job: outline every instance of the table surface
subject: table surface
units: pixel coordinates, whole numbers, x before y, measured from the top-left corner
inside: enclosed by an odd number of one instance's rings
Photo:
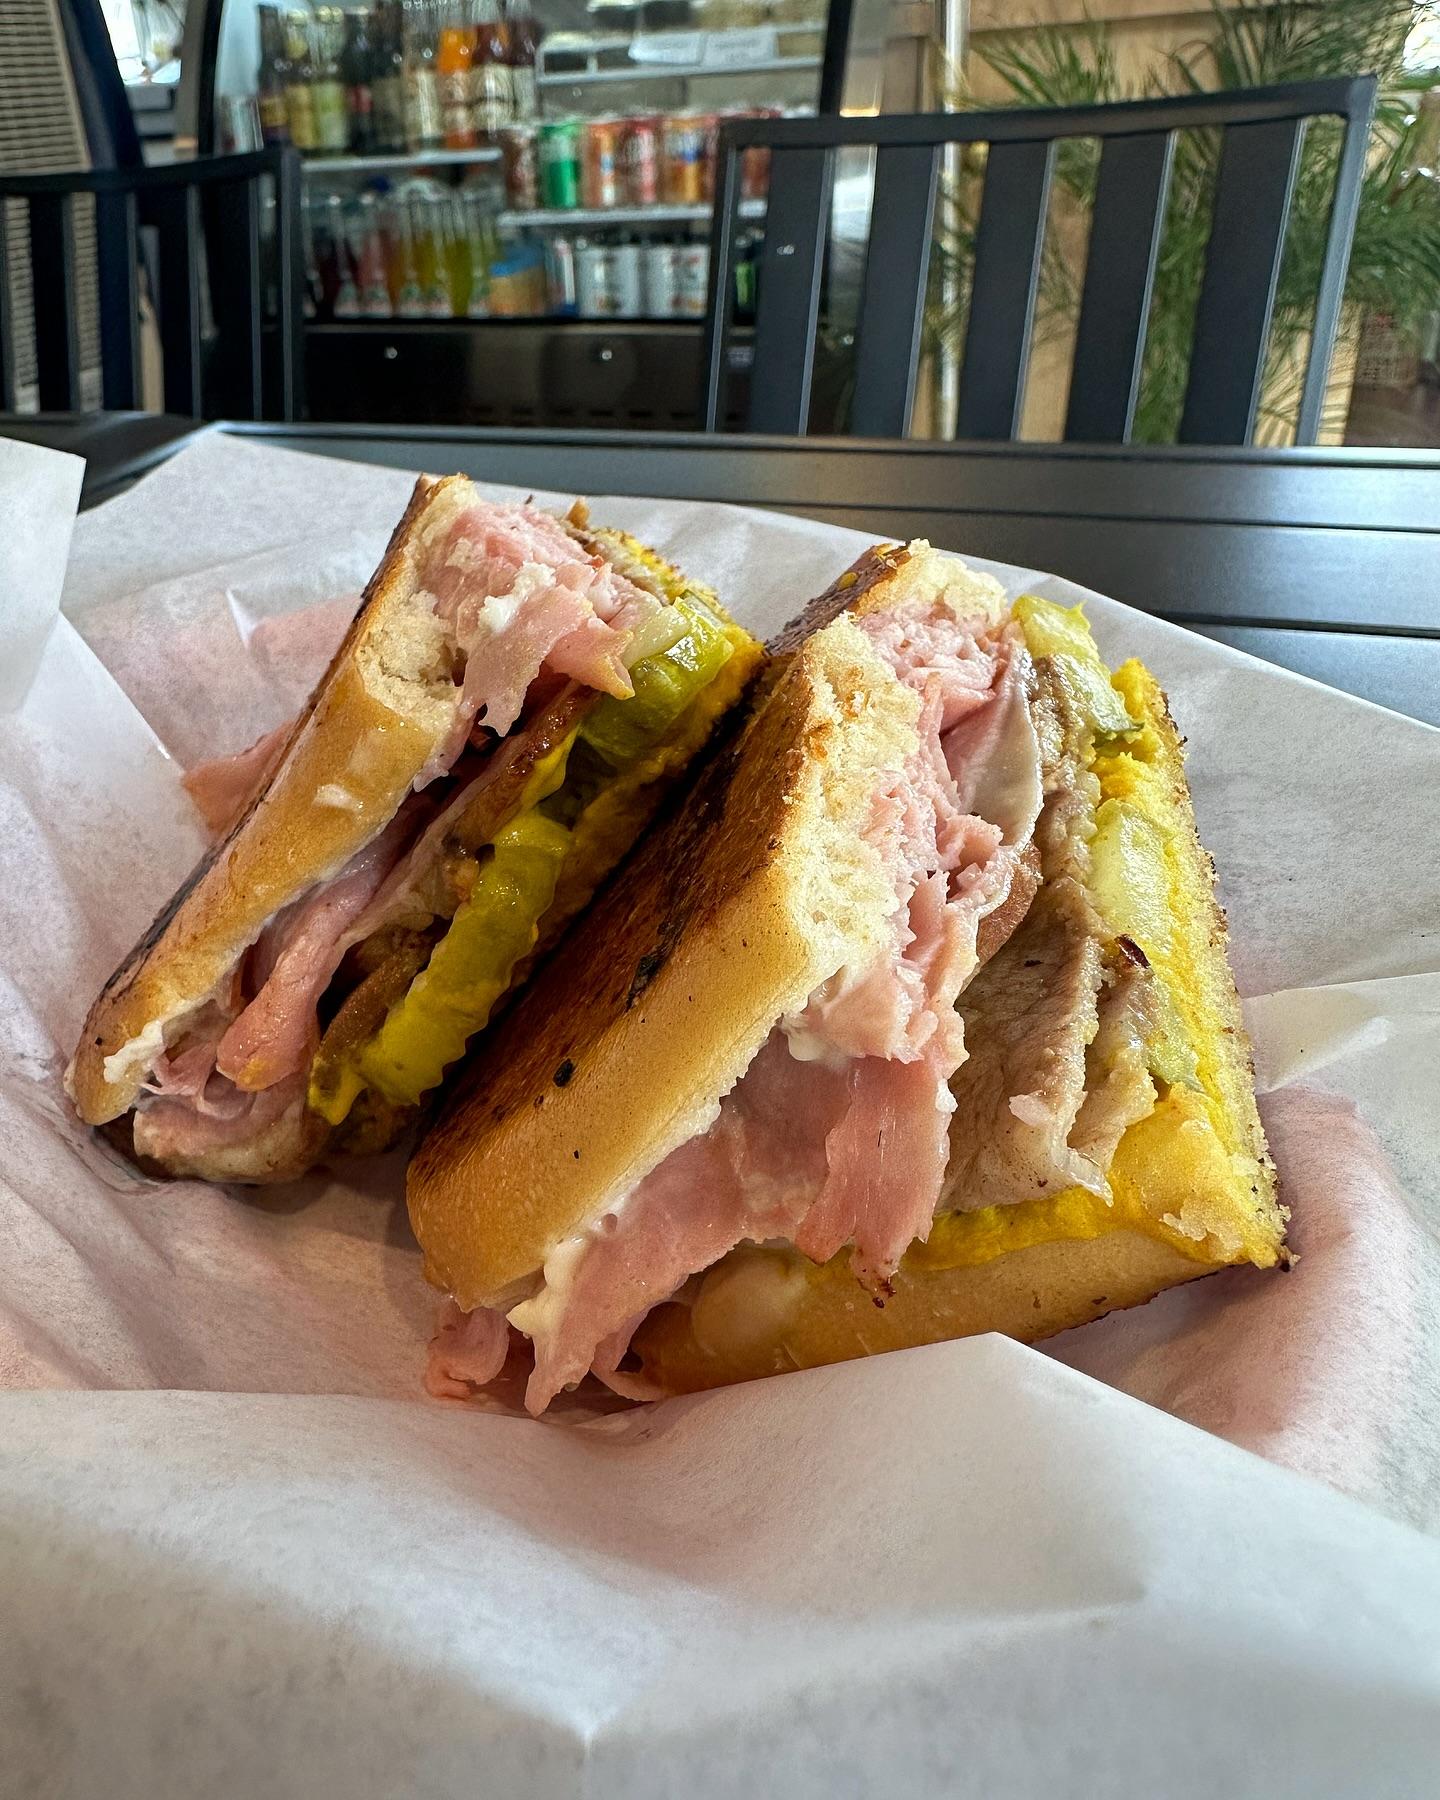
[[[221,430],[295,450],[579,493],[642,494],[762,506],[806,515],[893,538],[923,537],[957,550],[1049,570],[1329,684],[1440,726],[1440,458],[1427,452],[1353,449],[1286,451],[1023,444],[955,444],[582,431],[233,424],[208,427],[155,415],[94,415],[0,421],[0,432],[73,450],[89,459],[83,504],[93,504],[138,478],[198,429]]]

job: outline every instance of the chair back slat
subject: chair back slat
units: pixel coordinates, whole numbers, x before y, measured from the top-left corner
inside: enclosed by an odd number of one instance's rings
[[[155,166],[0,175],[0,271],[5,271],[4,208],[23,201],[39,229],[31,229],[32,301],[41,405],[70,411],[80,407],[75,282],[75,247],[70,215],[75,194],[93,197],[101,385],[105,407],[125,411],[142,404],[139,335],[140,232],[153,230],[157,239],[157,304],[165,406],[191,416],[296,419],[303,411],[303,257],[301,169],[294,150],[275,149]],[[0,277],[0,411],[16,408],[15,319],[8,284]],[[261,254],[262,237],[271,231],[261,205],[274,185],[273,303]],[[210,320],[204,319],[207,272]]]
[[[993,144],[989,150],[976,237],[969,313],[960,379],[956,433],[963,438],[1007,439],[1018,429],[1039,276],[1047,205],[1055,145],[1053,139]]]
[[[139,323],[137,208],[132,191],[99,191],[95,197],[96,256],[103,404],[107,410],[137,410],[141,403]]]
[[[76,309],[75,252],[71,194],[46,194],[31,195],[29,206],[30,252],[33,292],[38,297],[34,309],[34,335],[38,397],[41,411],[68,411],[80,409],[80,358]],[[38,296],[45,296],[45,303],[39,305]]]
[[[1366,74],[1244,90],[1148,98],[1091,106],[727,121],[720,131],[701,416],[707,430],[721,427],[734,310],[740,161],[753,149],[769,153],[773,171],[767,242],[760,261],[749,429],[806,432],[831,178],[819,159],[864,149],[876,152],[876,182],[857,326],[850,427],[869,436],[908,429],[929,276],[926,257],[914,242],[910,201],[947,147],[989,146],[975,240],[955,431],[961,437],[1008,438],[1018,430],[1045,247],[1047,199],[1057,145],[1069,139],[1095,139],[1102,147],[1067,408],[1066,437],[1124,442],[1134,429],[1155,280],[1162,267],[1173,143],[1181,130],[1221,132],[1212,232],[1203,267],[1181,438],[1214,443],[1242,442],[1252,428],[1263,380],[1291,195],[1308,118],[1337,117],[1346,126],[1297,423],[1297,443],[1315,442],[1336,335],[1377,89],[1377,78]],[[807,190],[813,210],[802,218],[798,201]]]
[[[1222,141],[1201,290],[1197,306],[1185,400],[1178,435],[1179,441],[1217,445],[1244,444],[1250,440],[1263,383],[1266,348],[1304,130],[1304,120],[1290,119],[1227,126]]]
[[[1348,271],[1350,254],[1360,207],[1370,131],[1370,114],[1353,112],[1346,118],[1327,232],[1325,253],[1317,293],[1304,381],[1296,426],[1296,444],[1312,444],[1318,441],[1329,378],[1332,347],[1336,337]]]
[[[1139,391],[1148,314],[1163,223],[1174,144],[1172,133],[1144,134],[1107,140],[1101,153],[1064,434],[1068,441],[1128,443]]]
[[[9,231],[9,206],[5,198],[0,195],[0,411],[14,411],[16,406],[14,309],[10,290]]]
[[[263,417],[259,197],[255,181],[216,183],[206,197],[207,242],[210,246],[211,302],[217,328],[216,352],[211,369],[216,410],[228,418],[257,420]]]
[[[714,215],[708,276],[708,293],[701,376],[703,387],[700,410],[704,430],[713,431],[720,429],[728,393],[728,347],[734,307],[734,282],[731,276],[742,170],[739,157],[717,159]]]
[[[267,393],[267,406],[282,420],[300,419],[304,411],[303,310],[305,267],[302,220],[303,200],[300,158],[291,151],[278,158],[274,176],[276,211],[275,245],[277,349],[274,364],[279,388],[272,398]]]
[[[824,249],[829,220],[833,154],[820,148],[778,150],[772,157],[767,228],[758,282],[756,344],[751,384],[750,429],[759,432],[799,434],[807,429]]]
[[[200,221],[197,189],[192,186],[173,186],[145,191],[142,202],[146,221],[157,228],[160,326],[165,410],[187,416],[202,414]]]
[[[885,146],[877,152],[872,207],[872,223],[857,327],[855,385],[850,417],[851,431],[858,436],[887,437],[903,435],[909,423],[919,359],[934,212],[939,153],[935,145]]]

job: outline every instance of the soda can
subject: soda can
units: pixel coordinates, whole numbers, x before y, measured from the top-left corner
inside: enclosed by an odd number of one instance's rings
[[[709,245],[704,242],[686,242],[678,247],[676,254],[676,315],[684,317],[704,317],[707,310],[708,295]]]
[[[540,126],[538,141],[538,158],[541,205],[547,209],[572,210],[580,205],[579,121],[570,119],[550,122]]]
[[[664,198],[668,204],[697,205],[703,203],[704,122],[694,114],[677,114],[666,117],[663,123],[664,175]]]
[[[622,239],[614,248],[614,278],[616,294],[616,317],[637,318],[644,316],[644,296],[641,247],[637,241]]]
[[[659,120],[650,116],[639,116],[628,121],[623,146],[624,185],[626,203],[631,206],[649,206],[657,204],[661,197],[661,133]]]
[[[641,250],[643,307],[645,316],[655,318],[670,318],[677,312],[677,249],[674,244],[663,240],[651,240]]]
[[[608,245],[577,239],[575,247],[577,310],[581,318],[612,318],[617,315],[618,303],[614,250]]]
[[[604,210],[622,204],[622,144],[625,123],[617,118],[598,118],[585,123],[582,150],[581,181],[582,204],[588,209]]]
[[[551,313],[563,316],[575,316],[578,307],[576,246],[566,234],[552,233],[546,247],[546,268],[549,309]]]
[[[533,126],[521,125],[507,128],[499,134],[507,203],[514,210],[532,210],[541,206],[541,194],[537,134]]]

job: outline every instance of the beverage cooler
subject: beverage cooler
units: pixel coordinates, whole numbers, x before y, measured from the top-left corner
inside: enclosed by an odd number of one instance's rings
[[[303,154],[305,178],[307,408],[312,417],[446,423],[687,427],[696,422],[717,127],[727,115],[814,111],[825,35],[823,0],[563,0],[376,0],[364,6],[246,0],[190,0],[215,7],[198,37],[204,59],[186,58],[200,149],[222,151],[288,141]],[[760,152],[745,166],[743,215],[762,228],[766,169]],[[742,256],[737,276],[737,318],[753,306],[755,260]]]

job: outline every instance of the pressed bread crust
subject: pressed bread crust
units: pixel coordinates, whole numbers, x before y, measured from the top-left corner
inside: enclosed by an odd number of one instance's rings
[[[1181,848],[1189,896],[1208,914],[1209,953],[1202,973],[1205,1012],[1222,1098],[1236,1140],[1254,1161],[1248,1175],[1223,1191],[1192,1194],[1180,1222],[1191,1210],[1214,1229],[1182,1250],[1161,1236],[1126,1227],[1091,1237],[1039,1241],[986,1261],[948,1268],[927,1267],[923,1255],[903,1261],[884,1308],[877,1307],[840,1260],[800,1277],[798,1259],[743,1247],[716,1267],[693,1310],[679,1304],[656,1309],[641,1327],[632,1345],[646,1378],[668,1393],[687,1392],[874,1353],[993,1331],[1031,1342],[1149,1299],[1162,1290],[1244,1260],[1225,1248],[1227,1223],[1254,1236],[1257,1219],[1283,1267],[1285,1220],[1256,1105],[1249,1045],[1226,955],[1226,922],[1214,894],[1214,865],[1199,839],[1185,778],[1181,741],[1159,689],[1147,721],[1161,740],[1163,770],[1188,827]],[[1141,1196],[1141,1204],[1160,1221],[1167,1207]]]
[[[430,1279],[466,1308],[512,1302],[533,1285],[550,1250],[602,1213],[674,1149],[705,1129],[776,1023],[843,964],[859,965],[883,940],[896,896],[862,836],[882,773],[901,769],[915,749],[919,703],[847,616],[949,594],[964,612],[997,620],[1006,607],[1000,583],[918,543],[874,547],[775,638],[744,733],[716,745],[694,791],[682,795],[528,988],[499,1031],[488,1035],[410,1168],[408,1200]]]
[[[421,477],[342,644],[288,736],[278,761],[232,829],[210,850],[110,980],[92,1009],[65,1082],[82,1120],[95,1125],[117,1120],[134,1104],[147,1068],[169,1029],[206,1001],[275,912],[336,872],[386,825],[453,728],[459,699],[446,634],[418,577],[427,545],[476,497],[472,482],[459,477]],[[222,1180],[274,1180],[294,1173],[314,1157],[325,1134],[301,1107],[268,1135],[204,1154],[198,1167],[174,1170]],[[589,528],[584,507],[577,504],[565,526],[578,543],[667,600],[690,587],[684,577],[622,533]],[[694,730],[618,823],[635,832],[697,746]],[[730,626],[737,651],[716,686],[716,711],[737,698],[759,652],[753,642]],[[572,910],[588,896],[584,890],[562,896]],[[728,623],[712,594],[695,590]]]
[[[705,1128],[781,1012],[797,1004],[835,964],[835,947],[816,953],[826,918],[859,942],[865,906],[886,910],[879,892],[863,903],[826,874],[830,848],[813,842],[819,802],[842,809],[831,827],[853,831],[861,794],[890,755],[847,727],[832,698],[844,691],[818,659],[858,636],[845,622],[813,636],[841,610],[870,611],[955,578],[955,564],[919,545],[873,549],[773,641],[766,702],[740,738],[718,752],[695,794],[672,811],[561,947],[498,1035],[488,1042],[411,1169],[409,1201],[430,1277],[466,1307],[513,1303],[533,1281],[550,1248],[599,1214],[673,1148]],[[741,1247],[704,1278],[698,1302],[657,1307],[633,1343],[645,1379],[672,1393],[992,1330],[1027,1341],[1048,1336],[1227,1265],[1218,1238],[1185,1246],[1128,1225],[1096,1236],[1037,1241],[988,1261],[941,1269],[907,1258],[882,1309],[853,1278],[843,1255],[819,1271],[794,1252]],[[1222,1100],[1256,1171],[1253,1190],[1195,1197],[1200,1210],[1221,1221],[1227,1206],[1261,1218],[1283,1263],[1283,1222],[1253,1094],[1253,1078],[1208,857],[1194,828],[1179,739],[1159,691],[1149,721],[1161,740],[1163,769],[1188,827],[1180,849],[1195,902],[1210,922],[1202,992],[1221,1063]],[[848,786],[803,785],[807,763],[826,770],[841,757],[855,778]],[[966,570],[976,610],[1004,610],[999,586]],[[897,685],[886,666],[865,674],[873,707]],[[820,903],[807,927],[805,892]],[[1039,871],[1028,868],[1023,883],[1027,899]]]
[[[403,666],[410,633],[401,616],[414,611],[416,546],[431,513],[470,485],[459,476],[438,482],[421,477],[353,622],[301,716],[296,719],[277,764],[228,834],[209,851],[106,985],[88,1018],[65,1083],[83,1121],[100,1125],[132,1107],[163,1029],[203,1003],[276,911],[342,866],[383,828],[453,723],[458,696],[446,670],[432,683],[423,669]],[[353,796],[353,806],[321,805],[318,795],[338,782]]]
[[[430,1279],[468,1308],[514,1299],[534,1279],[548,1253],[714,1119],[720,1099],[742,1075],[778,1020],[844,964],[864,961],[881,944],[896,903],[892,882],[862,835],[882,772],[901,768],[913,749],[919,703],[847,618],[798,648],[744,727],[713,746],[696,787],[679,798],[556,950],[496,1032],[489,1034],[409,1170],[409,1206]]]

